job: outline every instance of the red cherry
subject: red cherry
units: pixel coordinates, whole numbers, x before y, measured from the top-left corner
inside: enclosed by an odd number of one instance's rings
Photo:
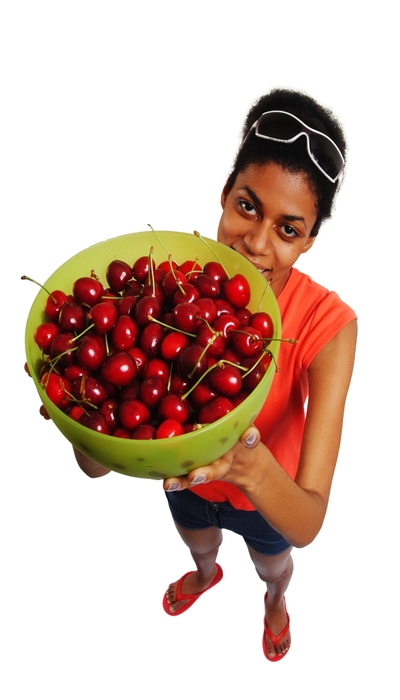
[[[142,424],[133,431],[132,435],[132,439],[143,440],[150,440],[155,439],[156,435],[156,431],[155,427],[149,424]]]
[[[130,400],[126,400],[121,403],[119,410],[119,417],[122,427],[129,431],[133,430],[143,423],[147,423],[150,419],[150,415],[148,410],[144,403],[136,399],[132,399]]]
[[[198,329],[197,336],[197,343],[203,347],[207,349],[207,355],[210,357],[216,357],[220,356],[225,349],[225,340],[222,334],[218,332],[213,332],[215,331],[204,324]]]
[[[190,413],[190,406],[188,401],[175,394],[166,394],[161,400],[158,407],[158,415],[161,420],[165,420],[171,418],[182,423],[186,422]]]
[[[158,439],[163,439],[175,437],[184,434],[184,429],[182,425],[179,421],[172,419],[167,419],[161,423],[157,429],[155,437]]]
[[[219,296],[220,292],[220,286],[218,282],[213,279],[209,276],[203,273],[197,277],[193,282],[199,292],[201,297],[206,297],[215,298]]]
[[[217,396],[217,393],[211,388],[209,383],[206,378],[194,387],[190,394],[190,399],[192,404],[197,408],[204,406],[209,401]]]
[[[110,434],[110,430],[106,420],[104,416],[99,413],[99,411],[93,411],[88,414],[84,413],[80,419],[79,422],[86,427],[90,429],[103,434],[108,435]]]
[[[233,314],[224,313],[216,319],[214,323],[214,327],[216,331],[221,332],[226,341],[231,339],[232,331],[239,328],[240,323],[236,316],[232,315]]]
[[[262,337],[260,331],[250,326],[246,326],[232,333],[232,347],[243,357],[253,357],[262,350]]]
[[[177,362],[178,368],[182,376],[196,379],[202,376],[207,368],[207,359],[202,346],[198,344],[189,344],[182,352]]]
[[[72,419],[78,422],[85,412],[81,406],[76,404],[77,405],[72,406],[68,412],[68,416]]]
[[[36,342],[40,349],[42,349],[45,354],[49,353],[52,342],[57,335],[58,335],[60,331],[58,325],[52,322],[44,322],[37,327],[34,334],[34,338]]]
[[[76,356],[76,361],[84,368],[92,372],[99,371],[106,357],[106,348],[101,336],[98,336],[93,333],[87,333],[81,340]]]
[[[235,408],[231,400],[223,396],[217,396],[209,401],[207,404],[200,409],[198,415],[199,423],[204,424],[212,423],[226,415]]]
[[[101,369],[101,375],[108,383],[118,386],[126,386],[132,382],[136,375],[136,365],[132,357],[127,352],[119,351],[106,358]]]
[[[258,385],[266,373],[266,368],[262,361],[255,364],[254,362],[254,358],[250,358],[243,360],[242,365],[247,368],[251,371],[242,378],[243,388],[249,393],[255,389]]]
[[[238,273],[231,278],[225,281],[222,286],[223,294],[225,298],[234,308],[245,307],[249,304],[251,293],[249,284],[246,278],[242,274]]]
[[[145,365],[148,361],[144,353],[140,347],[136,347],[130,348],[127,352],[130,354],[134,361],[136,366],[136,377],[139,378],[141,377]]]
[[[107,266],[106,275],[107,283],[114,292],[120,292],[124,290],[132,276],[132,270],[129,264],[124,261],[118,260],[114,260]]]
[[[133,316],[134,308],[137,304],[138,298],[132,294],[127,294],[116,304],[118,315],[129,315]]]
[[[213,279],[221,284],[227,280],[228,276],[226,272],[220,263],[216,261],[210,261],[205,264],[204,269],[204,273],[211,277]]]
[[[193,332],[196,327],[199,323],[198,316],[200,316],[200,309],[197,303],[183,302],[174,306],[172,313],[173,321],[180,330],[190,333]]]
[[[117,320],[111,332],[111,340],[114,347],[119,350],[127,350],[135,345],[139,337],[139,327],[132,317],[128,315],[122,315]]]
[[[49,354],[52,359],[58,357],[57,366],[59,368],[64,368],[73,362],[75,358],[76,350],[75,337],[73,333],[67,332],[69,333],[59,333],[52,341]]]
[[[121,427],[117,427],[115,431],[112,432],[112,436],[120,438],[125,439],[131,439],[133,434],[129,431]]]
[[[151,376],[144,380],[140,385],[139,398],[147,407],[150,411],[156,408],[160,401],[167,393],[167,384],[158,376]]]
[[[176,361],[180,355],[184,348],[188,346],[190,341],[187,335],[179,331],[171,331],[165,335],[161,343],[160,351],[162,358],[166,361]]]
[[[103,384],[91,376],[84,375],[75,381],[72,386],[72,392],[76,399],[87,402],[92,405],[96,406],[100,406],[101,403],[107,399],[107,392]]]
[[[45,306],[45,314],[49,321],[57,322],[58,320],[59,313],[64,303],[68,302],[68,297],[63,291],[59,290],[54,290],[48,297]]]
[[[147,358],[154,358],[160,355],[161,343],[165,335],[165,330],[161,325],[155,322],[152,322],[144,327],[140,339],[140,346]]]
[[[149,279],[150,264],[149,263],[149,256],[140,256],[135,262],[132,268],[133,275],[134,279],[143,284],[148,283]],[[156,265],[152,259],[151,263],[154,271]]]
[[[199,310],[199,317],[207,321],[208,323],[213,324],[213,323],[217,316],[217,300],[212,299],[209,297],[202,297],[195,303]]]
[[[179,284],[186,284],[188,281],[185,275],[178,269],[167,272],[162,282],[162,288],[166,299],[172,299],[179,287]]]
[[[103,285],[98,280],[93,277],[80,277],[74,283],[72,289],[73,295],[77,303],[92,306],[100,301],[104,291]]]
[[[142,327],[150,323],[151,318],[159,319],[162,311],[162,305],[156,297],[152,296],[144,296],[139,299],[133,311],[133,316],[138,325]]]
[[[45,374],[41,381],[46,393],[49,398],[56,406],[62,410],[65,410],[71,402],[71,385],[65,378],[53,371]]]
[[[194,272],[202,272],[202,269],[198,262],[194,260],[187,260],[180,265],[179,266],[179,270],[186,276],[190,279],[190,274]]]
[[[200,297],[200,293],[194,284],[187,283],[183,284],[178,288],[173,297],[173,305],[176,306],[176,305],[184,302],[189,303],[195,303]]]
[[[236,367],[224,363],[220,363],[215,366],[208,376],[209,384],[214,391],[223,396],[231,397],[238,393],[242,387],[242,376],[240,370]]]
[[[94,325],[96,332],[104,335],[110,332],[117,320],[118,316],[117,308],[113,303],[103,301],[93,306],[89,315],[89,318]]]
[[[99,411],[104,418],[105,418],[111,432],[115,431],[117,427],[119,427],[118,411],[119,403],[114,399],[105,399],[99,407]]]
[[[271,317],[268,313],[264,312],[257,312],[250,316],[248,325],[252,326],[261,332],[261,335],[264,340],[264,344],[265,346],[269,344],[269,339],[272,339],[274,335],[274,327],[273,322]]]
[[[64,332],[74,332],[77,334],[81,333],[84,329],[86,324],[86,315],[82,307],[74,302],[74,303],[68,301],[62,305],[59,315],[58,324],[61,331]]]
[[[143,379],[153,376],[158,376],[167,384],[169,378],[170,372],[169,367],[165,361],[160,358],[150,358],[146,363],[143,368]]]

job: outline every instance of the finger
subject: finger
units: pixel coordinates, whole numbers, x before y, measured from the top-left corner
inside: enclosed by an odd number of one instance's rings
[[[31,377],[31,376],[28,364],[29,363],[25,362],[24,367],[25,372]]]
[[[48,413],[46,409],[42,404],[39,410],[40,414],[46,419],[44,420],[49,420],[51,419],[49,414]]]
[[[169,478],[164,481],[164,490],[170,492],[182,490],[199,485],[215,478],[213,474],[209,473],[212,471],[211,467],[204,468],[203,467],[198,470],[194,470],[186,476]]]
[[[255,448],[259,444],[261,439],[260,434],[258,429],[253,425],[248,428],[242,435],[240,439],[241,444],[245,447],[249,449]]]
[[[169,478],[164,480],[163,485],[164,490],[168,492],[172,492],[176,491],[183,490],[188,487],[189,483],[187,477],[175,477]]]

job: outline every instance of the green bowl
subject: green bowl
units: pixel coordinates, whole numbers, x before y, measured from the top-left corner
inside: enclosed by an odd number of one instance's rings
[[[157,479],[182,475],[196,468],[210,463],[224,454],[235,445],[244,431],[252,424],[266,400],[274,374],[274,363],[271,363],[262,381],[246,400],[223,418],[196,431],[176,437],[149,441],[123,439],[97,433],[81,425],[66,415],[50,401],[39,382],[42,354],[34,339],[34,333],[37,326],[45,320],[44,311],[47,295],[42,289],[34,300],[27,320],[25,341],[28,366],[41,400],[51,418],[63,435],[79,450],[92,459],[110,469],[134,477]],[[142,232],[123,235],[104,241],[84,250],[71,258],[52,274],[44,285],[50,292],[58,288],[70,294],[75,278],[89,275],[92,269],[105,284],[105,272],[108,265],[113,259],[122,259],[131,264],[141,256],[149,254],[150,247],[154,247],[154,259],[157,265],[168,257],[166,250],[180,263],[197,257],[201,266],[214,258],[212,252],[200,238],[192,234],[164,231],[156,235],[151,232]],[[248,280],[253,291],[249,308],[254,312],[260,309],[268,312],[273,320],[276,337],[280,337],[281,329],[280,314],[274,294],[267,286],[265,280],[252,264],[233,250],[211,239],[205,239],[230,274],[242,273]],[[276,359],[278,354],[279,342],[272,341],[270,348]]]

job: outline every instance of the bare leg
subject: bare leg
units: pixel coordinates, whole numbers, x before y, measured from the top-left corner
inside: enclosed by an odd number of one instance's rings
[[[215,576],[216,572],[215,563],[220,545],[222,541],[222,531],[217,527],[210,527],[206,529],[196,531],[184,529],[175,523],[176,527],[184,542],[189,548],[197,569],[189,576],[185,578],[182,589],[182,594],[196,594],[207,588]],[[175,612],[183,605],[185,601],[180,601],[174,602],[177,582],[169,585],[166,595],[169,604],[171,612]]]
[[[74,447],[73,448],[76,460],[78,464],[84,473],[88,476],[92,478],[100,477],[108,474],[110,470],[95,462],[79,451]]]
[[[265,556],[257,552],[248,545],[249,552],[256,569],[259,576],[267,585],[268,597],[265,602],[265,612],[268,627],[274,635],[278,635],[283,630],[287,623],[286,611],[283,599],[284,594],[289,584],[293,571],[293,561],[290,553],[291,548],[276,556]],[[290,630],[287,635],[281,640],[276,649],[270,640],[266,638],[268,653],[271,658],[277,654],[280,655],[290,646]]]

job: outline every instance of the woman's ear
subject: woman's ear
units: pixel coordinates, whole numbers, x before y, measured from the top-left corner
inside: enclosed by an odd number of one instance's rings
[[[311,248],[314,243],[315,239],[316,241],[316,236],[310,236],[303,250],[302,249],[302,254],[306,252]]]
[[[221,198],[221,204],[223,210],[225,207],[226,201],[231,188],[229,184],[229,180],[228,180],[225,185],[222,191]]]

